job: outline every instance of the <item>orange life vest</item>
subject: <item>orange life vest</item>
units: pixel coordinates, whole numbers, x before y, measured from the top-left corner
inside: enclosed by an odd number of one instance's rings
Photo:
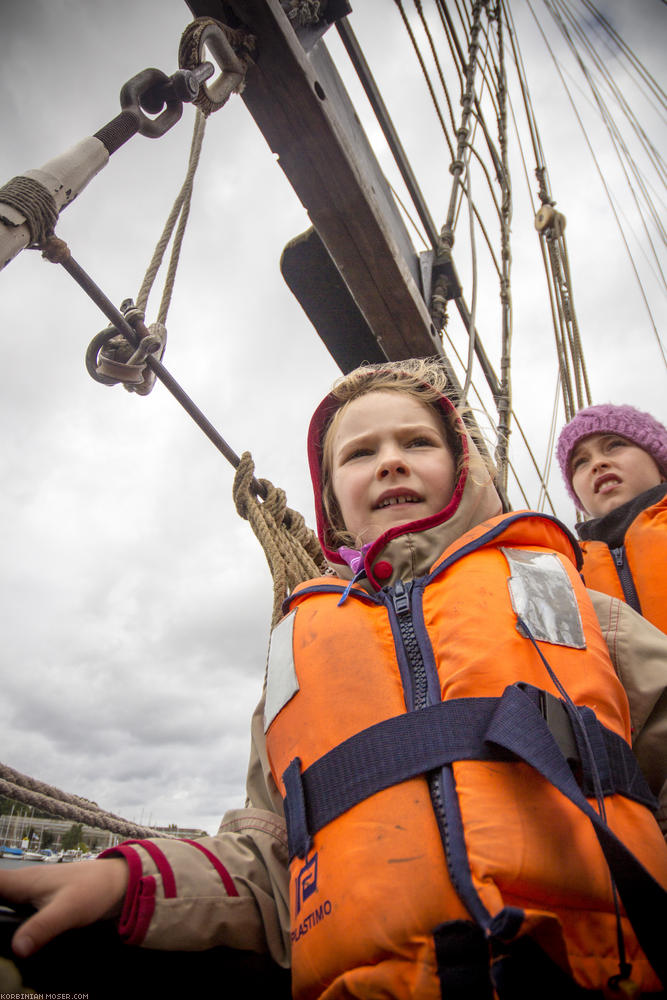
[[[667,633],[667,585],[665,575],[667,564],[667,495],[662,500],[641,512],[630,525],[626,532],[623,547],[612,551],[603,541],[586,541],[581,543],[584,559],[582,571],[587,587],[621,599],[634,606],[654,625]],[[638,608],[632,598],[633,591],[638,599]]]
[[[549,518],[519,513],[492,519],[460,538],[423,578],[370,594],[330,576],[299,586],[289,601],[289,612],[273,633],[268,666],[265,721],[269,761],[284,798],[290,838],[293,989],[296,1000],[386,997],[437,1000],[442,996],[513,996],[517,954],[567,983],[598,991],[619,971],[610,873],[600,843],[631,844],[639,860],[616,862],[616,875],[629,863],[633,873],[617,880],[628,914],[638,906],[622,894],[641,875],[650,887],[638,907],[666,916],[667,850],[651,811],[626,788],[617,793],[607,764],[620,755],[631,770],[628,700],[615,674],[591,604],[573,562],[574,548],[561,526]],[[649,992],[661,987],[625,914],[621,921],[632,979]],[[575,766],[584,784],[591,779],[587,740],[600,762],[607,824],[601,823],[573,777]],[[645,950],[661,951],[651,925],[642,940]],[[557,779],[540,757],[557,759]],[[465,965],[465,995],[448,991],[461,982]],[[576,747],[568,721],[575,712]]]

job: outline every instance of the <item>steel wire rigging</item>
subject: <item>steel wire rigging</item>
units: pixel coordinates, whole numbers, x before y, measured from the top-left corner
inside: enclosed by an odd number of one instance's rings
[[[552,319],[559,389],[565,420],[593,399],[574,302],[572,272],[564,230],[565,216],[556,211],[542,143],[510,4],[505,0],[493,4],[485,0],[436,0],[436,23],[419,0],[413,0],[414,12],[410,13],[404,0],[394,1],[422,76],[450,158],[451,193],[436,249],[441,260],[453,261],[452,247],[464,200],[468,205],[468,241],[463,253],[468,256],[473,305],[478,291],[479,254],[474,229],[479,229],[500,288],[501,312],[498,378],[491,367],[476,323],[475,308],[463,318],[469,335],[468,360],[459,361],[464,373],[464,398],[473,379],[473,356],[487,358],[484,370],[496,409],[496,458],[502,482],[506,481],[507,447],[510,432],[512,311],[510,287],[512,196],[507,145],[510,123],[525,173],[527,157],[508,90],[509,59],[521,93],[537,179],[537,209],[531,195]],[[622,59],[632,82],[646,93],[654,110],[664,116],[667,102],[660,86],[590,0],[582,0],[583,10],[569,0],[542,0],[549,15],[558,26],[568,52],[592,98],[590,103],[609,135],[642,229],[643,240],[636,239],[662,289],[666,283],[657,245],[666,242],[660,214],[665,175],[665,161],[608,64],[610,55]],[[664,362],[664,349],[628,239],[631,222],[621,223],[622,211],[610,191],[588,136],[588,145],[611,204]],[[447,302],[457,298],[448,273],[440,285],[435,280],[431,296],[432,315],[441,333],[447,332]],[[527,1],[585,135],[586,130],[565,81],[566,72],[544,32],[531,1]],[[552,451],[547,450],[540,479],[539,506],[547,500]],[[488,225],[489,211],[498,218],[498,238],[491,237]],[[473,165],[490,197],[482,204],[480,187],[472,178]],[[558,405],[556,398],[550,422],[550,449],[553,445]],[[487,121],[488,112],[496,119],[495,139]],[[638,144],[643,162],[632,151]],[[586,31],[592,18],[596,31]],[[462,106],[457,123],[455,105]],[[527,494],[516,480],[525,500]]]

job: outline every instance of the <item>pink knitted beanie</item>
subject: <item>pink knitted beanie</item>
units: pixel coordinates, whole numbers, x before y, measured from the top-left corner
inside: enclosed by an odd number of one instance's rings
[[[578,508],[584,510],[572,487],[570,467],[570,460],[573,450],[581,440],[594,434],[618,434],[638,445],[654,458],[663,475],[667,476],[667,428],[648,413],[639,410],[629,405],[604,404],[589,407],[578,412],[562,430],[557,445],[557,456],[561,471],[569,493]]]

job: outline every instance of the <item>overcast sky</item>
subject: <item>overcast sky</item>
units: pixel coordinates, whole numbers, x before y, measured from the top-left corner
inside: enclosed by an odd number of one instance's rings
[[[0,276],[0,321],[3,349],[1,407],[3,486],[0,502],[1,760],[140,823],[198,825],[213,833],[224,810],[242,804],[250,715],[261,689],[271,607],[271,585],[264,557],[248,526],[232,509],[232,469],[160,385],[147,399],[93,383],[84,369],[85,346],[107,323],[63,270],[25,251]],[[310,414],[339,371],[279,275],[279,257],[287,241],[308,227],[308,218],[244,105],[237,96],[209,121],[188,232],[168,322],[167,366],[236,451],[251,450],[259,473],[287,489],[289,502],[312,522],[312,503],[305,465],[305,433]],[[179,0],[5,0],[0,17],[1,181],[45,162],[117,115],[120,85],[146,66],[172,73],[189,11]],[[524,0],[513,6],[554,194],[565,215],[577,309],[595,402],[631,402],[666,420],[665,369],[629,264],[575,121]],[[184,174],[194,113],[188,106],[180,123],[161,141],[135,137],[62,215],[58,229],[75,256],[116,303],[135,295]],[[376,76],[438,226],[444,221],[450,190],[449,158],[398,12],[387,0],[355,2],[351,22]],[[556,374],[549,308],[524,180],[519,169],[514,176],[514,403],[540,462],[544,462]],[[666,8],[659,0],[600,1],[599,7],[663,87]],[[498,287],[480,295],[478,323],[487,351],[497,359]],[[665,329],[665,298],[643,255],[641,233],[633,244],[659,330]],[[629,90],[657,149],[665,151],[665,126],[637,92]],[[558,516],[571,525],[575,514],[554,472],[552,487]],[[601,133],[593,133],[605,176],[615,178],[619,171]],[[533,505],[539,493],[520,448],[513,453]],[[470,264],[464,235],[456,261],[470,302]],[[330,48],[347,81],[350,72],[333,30]],[[564,56],[562,44],[536,0],[536,8],[556,50]],[[385,167],[390,169],[377,127],[369,122],[369,134]],[[355,84],[349,84],[364,121],[368,112]],[[625,84],[618,57],[609,52],[607,62]],[[148,320],[155,319],[161,285],[149,303]],[[512,481],[512,504],[524,506]],[[578,98],[583,114],[590,111],[582,90]],[[618,196],[631,217],[631,197]]]

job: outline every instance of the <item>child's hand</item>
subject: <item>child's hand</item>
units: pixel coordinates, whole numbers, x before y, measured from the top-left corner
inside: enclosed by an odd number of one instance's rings
[[[12,946],[17,956],[27,957],[64,931],[118,915],[123,901],[128,881],[128,865],[121,857],[89,861],[80,861],[65,865],[33,866],[21,872],[0,871],[0,904],[3,900],[10,904],[31,904],[39,911],[23,922],[13,937]]]

